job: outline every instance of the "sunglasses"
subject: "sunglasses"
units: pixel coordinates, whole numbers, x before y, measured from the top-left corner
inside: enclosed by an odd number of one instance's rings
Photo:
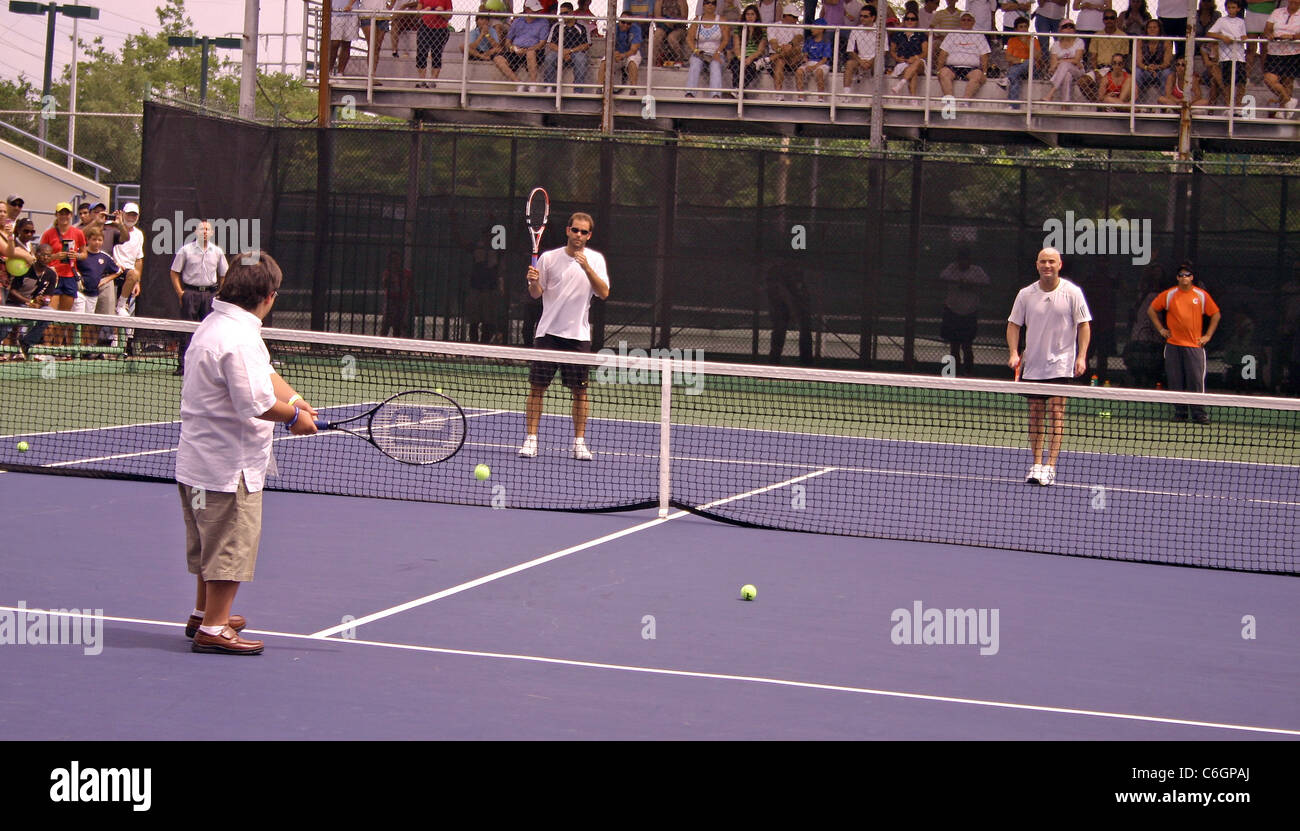
[[[913,15],[909,15],[904,17],[904,20],[918,20],[918,17]]]
[[[1192,272],[1185,270],[1181,270],[1175,275],[1179,277],[1188,276],[1194,276]]]
[[[590,236],[592,230],[586,229],[582,229],[574,226],[570,226],[569,231],[582,236]],[[705,5],[716,5],[716,3],[705,3]]]
[[[1112,15],[1105,15],[1102,20],[1116,20],[1118,16]]]

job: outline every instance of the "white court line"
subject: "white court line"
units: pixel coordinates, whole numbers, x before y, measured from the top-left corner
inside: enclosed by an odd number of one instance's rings
[[[592,669],[755,684],[962,705],[1159,724],[1293,736],[1300,736],[1300,730],[1135,714],[948,696],[755,676],[748,676],[585,661],[539,656],[457,649],[344,638],[330,638],[331,643],[348,644],[428,653],[547,664]],[[184,623],[103,615],[98,618],[104,621],[183,628]],[[20,612],[81,618],[96,617],[85,613],[78,614],[0,605],[0,611]],[[248,629],[243,633],[291,639],[320,640],[316,635]]]
[[[658,518],[555,552],[395,606],[314,633],[310,636],[322,639],[441,599],[497,580],[578,552],[592,548],[691,514],[687,511],[679,511],[664,517]],[[762,493],[830,472],[834,468],[827,468],[807,474],[700,506],[700,510]]]

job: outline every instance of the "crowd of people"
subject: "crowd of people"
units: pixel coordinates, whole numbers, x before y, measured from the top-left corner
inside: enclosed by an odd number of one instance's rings
[[[736,88],[757,89],[769,75],[773,94],[784,97],[788,78],[794,95],[826,94],[833,72],[842,74],[842,91],[862,95],[880,57],[892,96],[917,97],[919,78],[933,75],[942,93],[964,99],[980,98],[986,81],[993,80],[1015,107],[1026,97],[1028,77],[1048,82],[1042,101],[1094,103],[1106,109],[1140,105],[1238,106],[1238,114],[1295,118],[1298,102],[1292,85],[1300,71],[1300,0],[1249,3],[1245,0],[1201,0],[1191,23],[1196,39],[1189,82],[1186,48],[1188,4],[1182,0],[1156,0],[1155,15],[1142,0],[941,0],[909,0],[899,6],[861,0],[821,0],[811,16],[805,4],[765,0],[747,5],[737,0],[623,0],[614,36],[603,37],[589,1],[523,0],[516,17],[508,17],[519,0],[479,0],[464,40],[469,62],[495,65],[502,79],[521,92],[545,92],[567,66],[578,89],[600,82],[605,57],[615,62],[616,88],[637,88],[644,64],[689,70],[683,95],[734,96]],[[417,88],[435,87],[455,13],[452,0],[338,0],[334,6],[329,62],[332,73],[345,76],[353,40],[366,39],[373,75],[387,36],[393,57],[400,57],[401,33],[414,31]],[[1250,82],[1262,83],[1272,95],[1271,103],[1248,111],[1242,100]],[[881,9],[888,29],[883,51],[874,36]]]
[[[85,202],[75,207],[69,201],[55,204],[53,225],[40,234],[32,217],[24,215],[26,204],[22,195],[13,192],[7,196],[0,224],[0,257],[5,263],[0,279],[0,304],[72,312],[132,316],[139,293],[145,244],[143,232],[138,228],[140,206],[129,202],[110,215],[105,204]],[[13,338],[20,351],[16,358],[26,359],[35,345],[119,347],[119,329],[107,326],[97,331],[83,326],[79,340],[73,327],[40,323],[29,326],[0,325],[0,342]],[[11,356],[0,353],[0,361]]]

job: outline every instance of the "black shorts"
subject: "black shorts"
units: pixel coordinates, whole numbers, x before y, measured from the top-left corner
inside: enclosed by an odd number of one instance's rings
[[[979,67],[965,67],[947,66],[954,74],[955,80],[967,80],[971,73],[979,70]]]
[[[959,315],[946,307],[943,309],[940,336],[943,341],[950,343],[966,344],[974,341],[977,333],[978,323],[978,314]]]
[[[1020,379],[1024,382],[1040,384],[1051,384],[1074,385],[1079,384],[1079,379],[1071,377],[1059,377],[1048,379]],[[1025,394],[1024,397],[1030,400],[1046,400],[1055,396],[1051,396],[1036,394]]]
[[[1279,78],[1294,79],[1300,76],[1300,55],[1276,55],[1268,54],[1265,59],[1265,73],[1275,75]]]
[[[563,385],[573,390],[587,389],[589,366],[584,364],[553,363],[537,361],[531,364],[529,379],[531,385],[543,387],[549,386],[557,370],[560,372]],[[583,353],[591,353],[591,342],[575,340],[551,335],[543,335],[535,339],[534,348]]]

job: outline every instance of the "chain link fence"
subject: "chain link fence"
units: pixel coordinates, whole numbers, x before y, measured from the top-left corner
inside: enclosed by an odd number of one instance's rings
[[[1188,258],[1224,313],[1210,348],[1210,389],[1300,392],[1300,210],[1300,173],[1291,165],[1242,158],[1179,163],[1159,154],[946,155],[932,152],[869,154],[861,143],[826,139],[667,137],[478,127],[275,129],[149,104],[145,121],[144,219],[191,216],[258,223],[261,245],[277,257],[287,273],[275,325],[439,339],[529,343],[541,306],[527,298],[523,276],[531,249],[523,218],[524,199],[534,185],[548,188],[552,213],[543,247],[562,246],[564,221],[576,210],[596,217],[592,247],[607,255],[612,295],[592,306],[597,349],[699,348],[707,358],[1005,377],[1005,320],[1017,291],[1035,279],[1034,256],[1046,244],[1063,251],[1066,276],[1082,285],[1095,317],[1091,369],[1104,382],[1153,386],[1163,374],[1143,309],[1156,289],[1173,286],[1175,265]],[[158,290],[170,258],[152,257],[146,285]],[[153,290],[154,314],[175,315],[168,291]]]

